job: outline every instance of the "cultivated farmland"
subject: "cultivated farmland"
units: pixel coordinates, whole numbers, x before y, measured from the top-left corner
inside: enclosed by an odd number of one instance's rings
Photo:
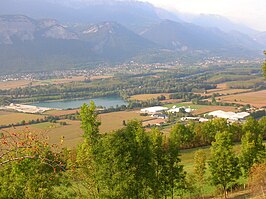
[[[165,99],[169,99],[169,97],[170,93],[160,93],[156,94],[146,94],[134,95],[130,97],[130,100],[137,100],[144,101],[154,99],[158,99],[156,98],[160,96],[163,95],[167,98]]]
[[[251,105],[259,108],[264,107],[266,106],[266,90],[264,90],[262,91],[252,92],[239,94],[226,96],[220,97],[219,97],[221,102],[223,102],[236,103],[246,105],[244,104],[249,104]]]
[[[43,115],[32,114],[18,113],[14,112],[10,112],[0,111],[0,125],[4,125],[15,124],[24,120],[26,122],[30,121],[28,120],[33,120],[45,118],[44,117]]]

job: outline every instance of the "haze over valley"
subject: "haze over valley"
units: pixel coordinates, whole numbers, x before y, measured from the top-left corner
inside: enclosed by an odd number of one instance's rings
[[[1,73],[33,71],[76,68],[102,64],[119,64],[134,61],[140,63],[164,63],[178,61],[182,58],[186,61],[201,58],[206,58],[217,56],[224,58],[262,58],[262,52],[266,45],[266,34],[240,24],[235,23],[224,17],[215,15],[199,15],[188,21],[182,20],[182,15],[156,7],[151,4],[135,1],[50,1],[13,0],[0,2],[0,62]]]

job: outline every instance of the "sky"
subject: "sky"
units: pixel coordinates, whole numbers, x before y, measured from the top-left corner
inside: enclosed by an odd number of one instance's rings
[[[236,22],[240,23],[245,24],[257,30],[266,31],[266,0],[139,0],[142,1],[148,2],[158,7],[161,7],[173,11],[196,14],[202,14],[200,13],[209,14],[214,14],[221,15],[227,17]]]

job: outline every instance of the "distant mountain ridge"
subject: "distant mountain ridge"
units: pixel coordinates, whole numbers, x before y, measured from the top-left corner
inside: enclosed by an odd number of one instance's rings
[[[143,32],[142,35],[143,37],[168,49],[184,51],[189,50],[223,50],[225,49],[229,51],[232,50],[236,50],[242,48],[249,50],[257,50],[261,48],[261,45],[246,35],[236,32],[226,33],[217,28],[206,28],[189,23],[180,23],[168,20],[165,20],[160,23],[153,26],[149,29]]]
[[[64,23],[98,23],[104,21],[114,21],[136,32],[140,31],[146,27],[158,22],[161,20],[158,15],[156,10],[151,4],[137,1],[98,0],[80,1],[76,1],[66,0],[62,1],[48,0],[4,0],[0,2],[0,13],[5,14],[10,14],[14,15],[21,14],[35,18],[53,18],[58,20]]]
[[[6,15],[0,17],[0,66],[1,72],[9,71],[38,70],[45,68],[61,69],[97,62],[122,62],[140,54],[148,51],[153,48],[158,48],[158,46],[120,25],[114,22],[104,22],[96,24],[87,25],[86,28],[76,31],[72,28],[59,24],[55,19],[49,19],[35,20],[23,15]]]
[[[67,40],[78,39],[77,35],[58,23],[55,19],[45,19],[37,21],[26,16],[20,15],[6,15],[4,16],[0,16],[0,44],[14,44],[15,40],[26,41],[32,41],[36,39],[44,38],[63,39]]]

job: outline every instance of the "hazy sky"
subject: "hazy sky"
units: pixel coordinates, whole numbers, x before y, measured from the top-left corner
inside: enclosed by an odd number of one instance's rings
[[[157,6],[172,10],[176,10],[180,12],[193,13],[197,13],[216,14],[228,17],[232,20],[245,24],[249,25],[249,26],[259,30],[266,31],[266,0],[140,0],[143,1],[149,2]]]

